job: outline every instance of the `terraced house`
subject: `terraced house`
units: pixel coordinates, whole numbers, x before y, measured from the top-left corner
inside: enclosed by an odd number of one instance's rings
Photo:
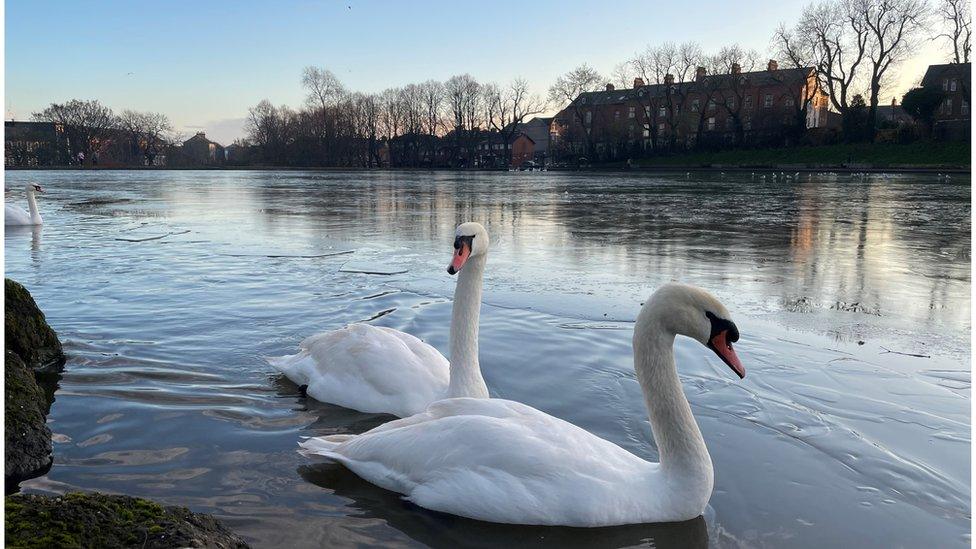
[[[807,129],[827,126],[828,96],[819,89],[813,67],[779,69],[776,61],[770,60],[764,71],[742,72],[738,64],[732,64],[728,73],[709,75],[703,67],[698,67],[694,81],[675,82],[673,75],[665,75],[663,82],[648,84],[636,77],[632,88],[619,90],[609,83],[604,91],[583,93],[554,117],[551,128],[554,155],[564,158],[579,156],[599,160],[622,159],[660,152],[700,147],[788,144],[795,142]]]

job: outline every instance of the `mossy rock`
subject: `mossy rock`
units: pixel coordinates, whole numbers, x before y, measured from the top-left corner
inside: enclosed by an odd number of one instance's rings
[[[44,315],[40,310],[31,295],[24,286],[10,279],[5,279],[5,339],[6,350],[16,352],[30,369],[37,371],[59,371],[64,364],[65,358],[61,344],[56,333],[48,324]]]
[[[75,492],[56,497],[27,494],[7,496],[5,503],[5,520],[6,546],[12,548],[50,548],[127,547],[168,548],[185,547],[238,548],[249,547],[243,540],[231,532],[210,515],[194,513],[185,508],[172,506],[165,507],[148,500],[126,496]]]
[[[47,400],[44,392],[37,383],[33,372],[29,370],[18,355],[10,351],[5,351],[5,477],[8,490],[14,488],[19,481],[43,474],[50,467],[52,460],[52,447],[51,432],[46,423],[45,412],[47,408]]]

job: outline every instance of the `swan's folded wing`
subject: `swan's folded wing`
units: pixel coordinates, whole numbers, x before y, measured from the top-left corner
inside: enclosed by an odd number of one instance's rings
[[[449,365],[446,359],[432,347],[414,337],[392,329],[364,324],[353,324],[342,329],[310,336],[301,342],[301,353],[271,362],[297,383],[308,385],[308,394],[315,399],[366,412],[382,412],[404,417],[422,410],[427,404],[440,398],[445,394],[449,381]]]
[[[620,504],[623,493],[652,465],[617,446],[569,423],[519,403],[498,399],[448,399],[432,404],[424,413],[385,424],[359,436],[347,439],[321,452],[313,451],[308,443],[302,445],[307,449],[341,462],[364,478],[384,488],[404,493],[409,499],[426,508],[494,522],[545,524],[599,522],[613,517],[601,516],[600,506]],[[580,503],[580,494],[586,494],[587,503]]]

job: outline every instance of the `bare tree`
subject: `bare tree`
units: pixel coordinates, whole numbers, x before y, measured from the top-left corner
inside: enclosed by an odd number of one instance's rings
[[[621,89],[624,89],[632,87],[634,80],[638,75],[633,65],[629,60],[616,65],[611,74],[611,80],[615,86]]]
[[[67,138],[68,152],[71,158],[76,158],[79,152],[83,153],[86,159],[93,159],[92,153],[98,153],[108,146],[113,131],[117,126],[117,118],[111,109],[96,100],[83,101],[79,100],[71,100],[65,103],[53,103],[42,111],[31,114],[34,120],[52,122],[60,126]]]
[[[971,43],[971,17],[970,0],[942,0],[938,9],[938,14],[946,30],[935,37],[949,39],[952,49],[952,63],[969,63]]]
[[[545,102],[536,94],[530,92],[527,81],[521,78],[516,78],[503,89],[496,84],[490,84],[484,87],[483,99],[485,110],[485,118],[490,128],[497,132],[502,141],[504,153],[503,161],[506,166],[511,158],[509,151],[511,141],[526,117],[542,112],[545,108]]]
[[[118,118],[119,129],[126,131],[132,140],[132,146],[144,160],[145,165],[154,166],[155,159],[166,143],[166,135],[173,130],[167,117],[163,114],[150,112],[138,112],[130,110],[124,110]]]
[[[889,70],[910,55],[918,32],[922,27],[928,8],[924,0],[848,0],[846,7],[847,20],[852,28],[866,28],[868,37],[867,57],[870,63],[868,129],[872,137],[876,123],[879,98]]]
[[[551,103],[557,106],[569,105],[576,122],[581,126],[588,155],[593,156],[594,149],[591,123],[585,119],[585,113],[589,110],[587,106],[578,100],[581,94],[599,89],[603,79],[599,72],[584,64],[559,77],[549,89],[549,98]]]
[[[796,36],[805,36],[813,41],[810,48],[823,87],[827,90],[833,105],[842,115],[847,113],[854,92],[853,87],[857,81],[866,58],[866,52],[869,39],[867,26],[858,17],[850,18],[842,6],[836,3],[825,2],[809,6],[804,10],[795,33]]]
[[[447,107],[452,128],[453,154],[452,164],[462,162],[461,154],[463,150],[469,163],[474,155],[474,148],[477,143],[480,124],[481,85],[468,74],[453,76],[445,82],[445,88]]]

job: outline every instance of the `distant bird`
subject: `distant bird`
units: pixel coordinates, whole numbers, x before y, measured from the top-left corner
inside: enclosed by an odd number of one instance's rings
[[[130,76],[134,75],[134,72],[128,72],[126,75],[126,76]]]

